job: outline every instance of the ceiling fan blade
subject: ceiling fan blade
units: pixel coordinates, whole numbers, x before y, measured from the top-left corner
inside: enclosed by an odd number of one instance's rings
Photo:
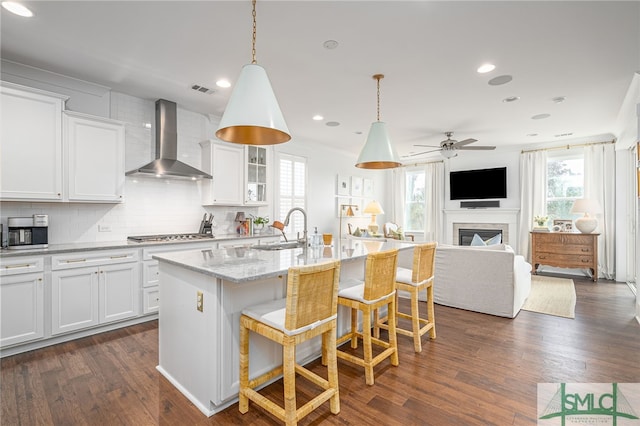
[[[457,142],[456,142],[452,145],[457,148],[462,146],[478,141],[475,139],[470,138],[468,139],[467,139]]]
[[[440,151],[440,149],[436,149],[436,150],[425,151],[417,153],[405,155],[406,156],[401,156],[404,158],[413,157],[429,153],[433,152]]]
[[[493,150],[497,147],[493,146],[471,146],[467,147],[459,147],[455,149],[462,150]]]
[[[421,147],[425,147],[440,148],[439,144],[438,146],[430,145],[415,144],[412,146]]]

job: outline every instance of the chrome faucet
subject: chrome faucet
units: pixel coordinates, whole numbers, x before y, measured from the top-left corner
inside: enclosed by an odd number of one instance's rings
[[[304,209],[303,209],[299,207],[294,207],[289,210],[289,211],[286,216],[284,222],[284,226],[288,226],[290,219],[291,214],[295,211],[298,211],[302,213],[304,217],[304,224],[303,237],[301,240],[298,233],[298,242],[303,242],[305,247],[308,245],[307,234],[307,215]]]

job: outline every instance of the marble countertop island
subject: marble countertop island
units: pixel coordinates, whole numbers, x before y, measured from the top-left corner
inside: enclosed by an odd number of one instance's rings
[[[190,250],[182,252],[156,254],[152,257],[159,261],[160,308],[159,313],[159,360],[158,371],[181,392],[206,416],[211,416],[237,401],[239,385],[239,320],[244,308],[286,297],[287,270],[293,266],[316,264],[336,259],[341,261],[341,285],[355,285],[353,279],[363,279],[367,254],[399,248],[398,264],[411,266],[414,245],[406,242],[392,241],[343,240],[331,247],[301,248],[277,250],[263,250],[247,247]],[[282,348],[269,340],[251,335],[250,377],[254,377],[282,363]],[[296,350],[299,363],[304,364],[318,357],[321,353],[320,340],[315,339],[301,344]],[[338,336],[349,330],[350,313],[339,307],[338,314]]]
[[[332,246],[302,248],[278,250],[262,250],[246,247],[215,249],[193,250],[182,252],[157,254],[152,258],[174,265],[183,267],[192,271],[238,283],[275,277],[285,275],[289,267],[314,264],[335,260],[346,262],[360,261],[370,253],[394,249],[405,250],[413,248],[414,244],[392,240],[368,241],[355,241],[348,238],[341,241],[340,247]]]

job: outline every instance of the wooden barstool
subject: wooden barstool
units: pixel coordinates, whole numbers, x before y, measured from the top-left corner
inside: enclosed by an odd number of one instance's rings
[[[363,341],[363,359],[354,355],[338,349],[337,354],[338,358],[345,360],[364,367],[365,371],[366,385],[374,385],[373,367],[389,357],[393,366],[398,366],[399,362],[398,357],[394,315],[389,316],[388,327],[388,342],[380,340],[379,336],[375,337],[371,335],[372,317],[373,312],[386,305],[389,312],[395,312],[395,278],[397,265],[398,249],[368,254],[366,261],[364,282],[342,289],[338,292],[338,304],[351,308],[351,330],[337,341],[338,346],[351,339],[351,348],[356,349],[359,336]],[[373,358],[372,343],[381,346],[384,350]],[[358,332],[357,311],[362,311],[362,333]]]
[[[330,410],[334,415],[340,412],[336,350],[337,296],[339,284],[340,261],[332,261],[327,263],[290,268],[288,272],[286,298],[250,307],[244,309],[240,319],[240,373],[239,412],[247,413],[250,400],[289,425],[296,425],[298,421],[326,401],[330,399]],[[283,346],[283,365],[261,375],[253,379],[249,379],[249,330],[257,333]],[[296,363],[296,345],[322,334],[322,364],[328,367],[327,380]],[[298,409],[296,403],[295,373],[297,373],[325,390]],[[284,408],[269,400],[254,389],[280,374],[284,377]]]
[[[405,329],[396,324],[396,333],[413,337],[414,343],[414,350],[418,353],[422,351],[421,336],[428,332],[431,339],[436,339],[433,290],[435,254],[437,242],[415,245],[412,269],[398,267],[396,275],[396,291],[407,291],[410,295],[411,314],[400,312],[396,292],[396,317],[412,320],[412,330]],[[427,318],[421,318],[419,312],[419,292],[426,291],[426,298]],[[379,328],[387,329],[391,326],[387,324],[388,318],[377,319],[378,316],[376,312],[376,322],[374,326],[374,334],[378,335]]]

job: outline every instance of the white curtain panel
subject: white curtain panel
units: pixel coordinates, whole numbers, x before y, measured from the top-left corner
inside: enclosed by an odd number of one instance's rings
[[[597,200],[602,208],[602,214],[598,215],[598,227],[595,232],[600,232],[598,244],[598,263],[599,275],[607,279],[615,279],[615,174],[616,167],[615,158],[615,148],[613,143],[597,144],[585,146],[584,152],[585,198]]]
[[[444,162],[433,162],[425,165],[425,241],[443,241],[444,211],[444,189],[445,185]]]
[[[540,151],[526,152],[521,154],[520,161],[520,193],[521,199],[518,237],[519,246],[516,253],[523,255],[529,261],[531,260],[530,237],[530,232],[533,226],[534,218],[537,215],[546,215],[547,170],[547,152],[542,150]]]

